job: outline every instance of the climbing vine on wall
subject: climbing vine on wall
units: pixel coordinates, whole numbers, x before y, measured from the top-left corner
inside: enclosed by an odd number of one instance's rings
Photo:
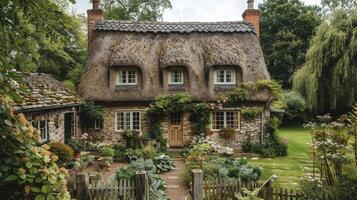
[[[189,120],[190,120],[192,128],[194,134],[206,134],[207,128],[206,128],[210,122],[210,108],[207,103],[201,102],[195,102],[191,96],[185,93],[178,93],[176,94],[159,96],[151,106],[147,110],[145,114],[147,118],[148,128],[149,134],[152,139],[155,139],[165,146],[166,142],[162,135],[163,131],[162,132],[161,122],[169,115],[173,113],[182,112],[189,112],[190,114]]]

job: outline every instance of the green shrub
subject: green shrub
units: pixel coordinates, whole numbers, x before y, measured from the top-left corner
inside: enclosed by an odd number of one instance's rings
[[[306,103],[304,99],[301,95],[301,94],[295,91],[284,91],[283,95],[282,96],[282,103],[283,101],[285,108],[284,121],[285,125],[287,123],[291,124],[302,123],[306,117],[305,114]]]
[[[287,142],[283,142],[281,138],[277,135],[277,127],[278,121],[276,118],[272,118],[267,126],[267,132],[269,133],[269,137],[267,138],[266,139],[264,144],[262,145],[258,143],[253,143],[250,137],[249,137],[243,142],[242,149],[245,152],[257,153],[262,155],[264,157],[271,157],[269,158],[280,156],[286,156],[288,152],[288,149]]]
[[[263,111],[264,110],[260,107],[247,107],[243,109],[242,108],[241,113],[242,115],[245,120],[251,120],[255,118],[260,117]]]
[[[103,149],[102,154],[106,157],[114,157],[115,155],[115,150],[113,148],[107,147]]]
[[[141,150],[142,154],[142,157],[145,159],[153,159],[157,153],[157,151],[155,147],[153,145],[149,144],[147,145]]]
[[[118,145],[114,145],[115,154],[114,158],[116,161],[120,161],[122,162],[127,161],[125,154],[126,154],[126,147],[124,146]]]
[[[158,173],[170,171],[172,169],[174,169],[175,165],[175,163],[171,157],[165,154],[161,154],[156,156],[155,156],[154,160],[153,160],[158,172]]]
[[[236,130],[233,128],[224,128],[220,130],[219,133],[220,137],[221,137],[225,139],[232,139],[234,138],[236,134]]]
[[[62,142],[57,141],[53,141],[49,143],[50,149],[51,152],[58,156],[59,160],[58,161],[58,165],[61,166],[65,166],[68,162],[69,161],[73,159],[74,153],[72,149],[69,145],[67,145]]]

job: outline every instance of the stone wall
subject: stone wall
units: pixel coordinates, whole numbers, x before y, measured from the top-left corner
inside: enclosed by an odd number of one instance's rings
[[[65,118],[64,117],[66,113],[74,113],[75,119],[75,130],[76,136],[79,136],[81,131],[79,127],[79,120],[78,115],[76,110],[72,108],[63,108],[65,109],[52,110],[37,112],[32,112],[24,113],[29,120],[47,120],[48,126],[49,141],[60,141],[64,142],[65,136],[64,120]]]
[[[249,136],[255,143],[259,143],[261,139],[265,137],[263,133],[265,132],[265,127],[267,122],[269,118],[269,111],[265,110],[260,116],[253,119],[245,120],[243,116],[240,116],[240,130],[238,131],[234,140],[227,140],[220,138],[218,132],[215,132],[209,137],[214,141],[220,144],[229,146],[236,149],[241,149],[243,143]],[[114,129],[116,124],[115,119],[116,112],[128,110],[140,110],[142,113],[142,134],[147,134],[147,129],[148,129],[145,118],[145,110],[148,106],[104,106],[104,116],[103,129],[99,130],[93,130],[89,133],[97,140],[106,141],[113,143],[123,143],[124,141],[122,132],[118,132]],[[183,144],[186,146],[190,144],[192,140],[193,134],[191,128],[191,124],[189,120],[189,113],[185,112],[183,115]],[[170,148],[168,138],[169,140],[169,117],[167,117],[161,124],[163,131],[163,137],[168,141],[167,146]]]
[[[218,132],[212,132],[214,133],[210,136],[210,139],[219,144],[224,145],[231,147],[235,149],[241,149],[244,141],[248,139],[249,138],[251,139],[253,143],[259,143],[264,141],[265,135],[268,135],[265,133],[266,125],[266,124],[269,120],[269,112],[268,110],[264,110],[259,117],[258,117],[251,119],[244,119],[244,118],[240,113],[240,130],[236,132],[235,138],[234,139],[230,139],[228,140],[220,137]]]

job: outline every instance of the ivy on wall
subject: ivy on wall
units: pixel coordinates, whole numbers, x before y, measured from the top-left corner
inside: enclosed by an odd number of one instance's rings
[[[166,142],[162,135],[163,131],[161,126],[161,122],[169,115],[173,113],[182,112],[189,112],[190,114],[189,120],[190,120],[192,128],[194,134],[202,134],[206,135],[207,127],[210,122],[210,108],[207,103],[203,102],[194,102],[192,97],[185,93],[178,93],[176,94],[159,96],[155,101],[147,110],[145,114],[147,118],[148,128],[150,138],[155,139],[160,142],[161,145],[166,145]]]
[[[273,94],[275,101],[281,99],[282,91],[280,84],[275,81],[265,80],[259,80],[261,81],[245,83],[242,87],[236,88],[234,90],[221,94],[217,100],[217,104],[213,103],[208,104],[205,102],[196,102],[188,93],[179,93],[168,95],[163,95],[158,97],[153,104],[152,103],[145,113],[148,125],[148,130],[150,138],[154,139],[160,142],[160,144],[164,146],[166,145],[166,140],[162,137],[163,132],[161,124],[169,114],[180,112],[187,112],[191,114],[189,118],[193,134],[206,136],[207,128],[210,123],[210,111],[216,108],[229,107],[236,107],[241,105],[249,99],[249,91],[253,90],[260,91],[267,89]],[[247,118],[253,118],[262,113],[262,108],[254,108],[245,110],[243,113]]]

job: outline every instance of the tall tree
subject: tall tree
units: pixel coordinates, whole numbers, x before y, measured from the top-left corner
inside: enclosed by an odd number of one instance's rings
[[[330,20],[326,20],[318,27],[315,35],[312,39],[307,54],[306,62],[301,69],[298,70],[294,76],[293,83],[294,89],[301,92],[306,98],[307,102],[307,106],[311,111],[318,112],[327,112],[342,111],[349,108],[353,103],[357,101],[357,10],[350,12],[342,10],[337,10]]]
[[[321,2],[322,6],[324,6],[333,11],[338,9],[349,10],[356,9],[357,7],[357,0],[322,0]]]
[[[318,9],[315,7],[305,5],[298,0],[267,0],[258,7],[262,11],[261,20],[261,43],[269,71],[274,79],[281,81],[284,88],[290,87],[290,79],[295,70],[303,64],[305,60],[305,55],[308,47],[308,43],[313,34],[313,30],[320,22],[320,18],[317,13]]]
[[[162,20],[163,11],[168,8],[171,8],[170,0],[103,0],[104,17],[107,19],[122,20],[145,21],[157,21]]]
[[[2,10],[0,13],[0,65],[4,68],[5,66],[10,69],[14,68],[18,70],[33,72],[39,71],[53,74],[59,79],[66,79],[68,73],[73,69],[84,63],[86,53],[85,52],[86,42],[84,33],[80,30],[81,25],[78,17],[68,14],[65,9],[61,7],[62,3],[75,3],[75,0],[2,0],[0,3]]]

